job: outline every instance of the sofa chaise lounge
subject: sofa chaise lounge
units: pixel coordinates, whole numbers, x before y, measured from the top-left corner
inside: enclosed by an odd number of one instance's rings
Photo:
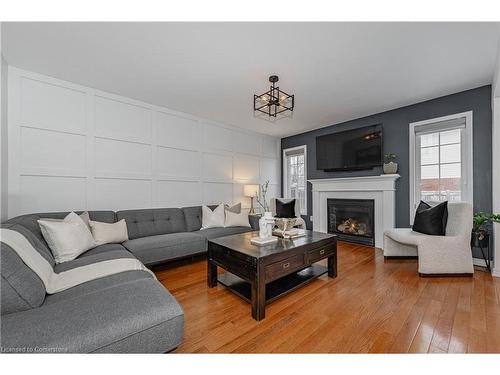
[[[184,318],[182,308],[172,295],[148,272],[139,270],[120,273],[90,281],[54,294],[47,294],[43,283],[8,245],[1,243],[1,302],[0,343],[2,352],[64,352],[75,353],[108,352],[162,353],[175,349],[182,341]],[[37,222],[41,218],[63,219],[69,212],[29,214],[13,218],[2,224],[2,228],[8,228],[22,233],[39,253],[52,265],[55,273],[106,260],[135,257],[148,267],[158,264],[207,252],[207,239],[259,229],[256,217],[250,217],[253,228],[243,227],[214,228],[201,230],[201,206],[181,208],[165,208],[117,211],[89,211],[91,220],[111,223],[125,218],[127,225],[129,240],[121,244],[107,244],[98,246],[84,253],[76,259],[68,262],[56,264]]]

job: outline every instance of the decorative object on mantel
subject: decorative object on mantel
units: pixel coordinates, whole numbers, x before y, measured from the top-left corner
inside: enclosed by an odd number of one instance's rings
[[[271,75],[268,80],[272,83],[269,91],[259,95],[254,95],[254,111],[267,115],[270,118],[278,119],[285,116],[281,114],[285,113],[289,113],[293,112],[294,106],[294,95],[290,95],[283,91],[278,87],[275,86],[279,79],[278,75]]]
[[[250,197],[251,199],[251,207],[249,211],[249,215],[254,215],[256,214],[253,202],[253,198],[257,198],[259,189],[259,185],[244,185],[244,196],[246,197]]]
[[[385,155],[385,162],[383,165],[383,170],[385,174],[396,174],[398,170],[398,163],[393,162],[397,157],[397,155],[393,153],[388,153],[386,154]]]
[[[491,271],[490,257],[489,236],[489,231],[487,225],[493,222],[500,223],[500,214],[490,214],[482,212],[474,213],[473,220],[473,228],[471,238],[471,247],[476,247],[480,248],[480,249],[488,271]],[[484,250],[487,249],[487,255],[486,257]]]

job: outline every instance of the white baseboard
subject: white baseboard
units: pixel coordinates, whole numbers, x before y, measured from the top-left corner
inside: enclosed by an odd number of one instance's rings
[[[476,266],[486,267],[486,263],[485,263],[484,259],[480,258],[473,258],[473,264]],[[491,272],[492,276],[496,277],[500,277],[500,268],[494,268],[492,263],[490,266],[492,267]]]
[[[500,279],[500,270],[499,268],[496,268],[492,269],[492,276],[497,277],[499,277]]]

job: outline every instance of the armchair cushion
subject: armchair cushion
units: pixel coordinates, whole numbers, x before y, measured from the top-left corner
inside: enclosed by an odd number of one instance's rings
[[[429,235],[435,235],[444,236],[446,233],[446,229],[448,214],[447,206],[448,202],[446,201],[433,207],[426,203],[421,201],[416,211],[413,227],[412,226],[413,231]]]

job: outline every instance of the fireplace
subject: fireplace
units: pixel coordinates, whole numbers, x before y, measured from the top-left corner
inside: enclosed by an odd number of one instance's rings
[[[327,209],[328,221],[327,219],[328,232],[337,235],[339,240],[358,243],[373,246],[375,245],[374,214],[374,200],[370,199],[327,199]]]

